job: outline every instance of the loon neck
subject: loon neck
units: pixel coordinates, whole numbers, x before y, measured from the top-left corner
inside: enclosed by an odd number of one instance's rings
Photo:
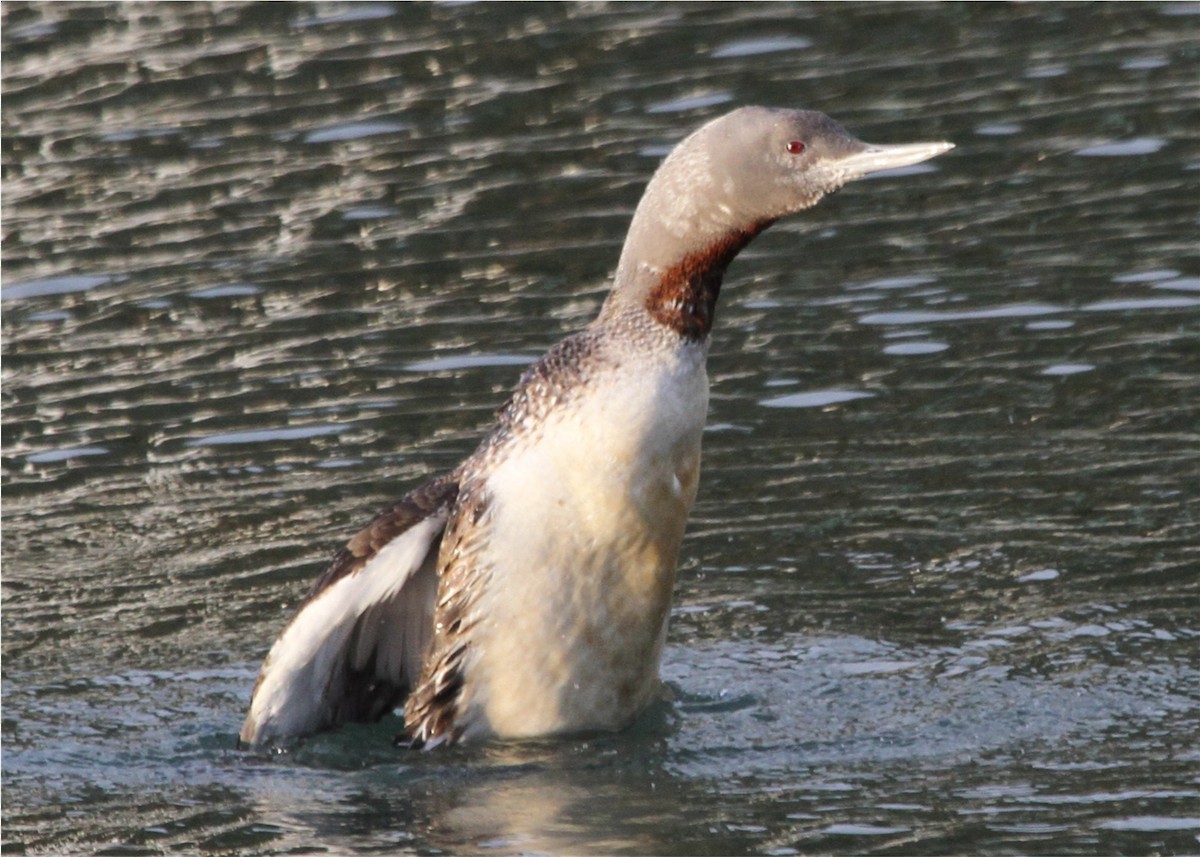
[[[632,218],[615,277],[613,290],[601,311],[600,323],[619,317],[640,316],[691,341],[703,341],[710,332],[724,272],[735,256],[758,234],[786,212],[746,192],[740,171],[715,168],[720,154],[729,143],[708,124],[677,146],[653,174]]]
[[[690,222],[665,223],[644,210],[643,205],[635,215],[617,270],[613,288],[600,314],[601,322],[630,312],[648,315],[651,320],[689,341],[705,341],[712,328],[716,305],[725,272],[731,261],[760,233],[774,222],[774,217],[733,226],[712,217],[697,216]]]
[[[741,250],[772,222],[766,221],[741,229],[733,229],[699,249],[685,254],[667,268],[656,270],[648,276],[642,303],[644,309],[654,321],[689,341],[700,341],[707,338],[712,328],[717,303],[726,268]]]

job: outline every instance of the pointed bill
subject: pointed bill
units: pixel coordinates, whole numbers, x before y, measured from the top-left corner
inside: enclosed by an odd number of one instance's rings
[[[836,168],[850,178],[859,178],[867,175],[914,165],[939,155],[953,148],[955,144],[946,142],[923,143],[888,145],[867,145],[863,150],[838,159]]]

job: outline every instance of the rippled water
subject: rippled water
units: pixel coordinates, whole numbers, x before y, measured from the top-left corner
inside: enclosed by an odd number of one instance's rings
[[[635,853],[1196,853],[1200,831],[1200,192],[1200,9],[1194,4],[1068,6],[181,4],[5,4],[3,8],[3,846],[6,853],[618,852]],[[469,452],[526,362],[595,314],[642,186],[664,151],[702,120],[746,102],[827,110],[869,141],[954,140],[959,148],[933,163],[859,184],[759,239],[730,269],[709,363],[714,383],[702,489],[687,541],[664,671],[676,697],[621,735],[413,755],[390,747],[395,722],[322,736],[287,756],[239,754],[232,745],[262,654],[332,548],[385,501]]]

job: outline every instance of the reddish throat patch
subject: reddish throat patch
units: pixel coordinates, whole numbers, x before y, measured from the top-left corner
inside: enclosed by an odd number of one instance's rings
[[[647,297],[646,309],[655,320],[693,342],[702,339],[711,331],[716,306],[725,270],[734,257],[755,237],[773,223],[773,220],[763,220],[744,230],[734,230],[699,251],[687,255],[664,272]]]

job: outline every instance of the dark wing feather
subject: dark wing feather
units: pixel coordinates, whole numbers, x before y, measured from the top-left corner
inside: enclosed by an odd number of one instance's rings
[[[432,634],[437,585],[437,558],[443,533],[457,500],[458,486],[454,478],[444,477],[425,484],[381,512],[335,555],[271,650],[262,667],[240,737],[242,745],[256,746],[290,740],[345,722],[374,721],[402,703],[416,681]]]

